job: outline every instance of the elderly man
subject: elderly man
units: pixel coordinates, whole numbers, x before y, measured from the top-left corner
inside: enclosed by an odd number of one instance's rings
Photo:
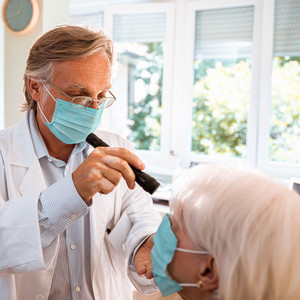
[[[104,109],[113,104],[116,99],[110,90],[111,68],[113,57],[112,41],[101,32],[95,32],[76,26],[60,26],[46,33],[35,42],[29,53],[24,78],[24,90],[26,102],[22,104],[27,116],[14,127],[3,130],[0,135],[0,292],[2,300],[11,299],[131,299],[131,287],[128,276],[139,291],[146,293],[155,291],[157,287],[153,284],[150,254],[152,246],[152,236],[160,222],[159,214],[153,210],[150,196],[135,184],[135,176],[129,164],[141,170],[145,167],[137,156],[132,153],[134,149],[130,143],[117,135],[96,129]],[[112,147],[91,149],[84,140],[88,134],[96,130],[97,135]]]

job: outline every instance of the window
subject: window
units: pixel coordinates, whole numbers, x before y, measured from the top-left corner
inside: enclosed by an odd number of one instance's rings
[[[265,171],[278,176],[287,178],[293,176],[298,178],[299,172],[299,153],[298,149],[299,113],[299,89],[297,86],[299,83],[299,63],[300,49],[299,38],[300,18],[299,1],[293,0],[278,0],[274,1],[269,1],[271,9],[267,9],[267,7],[263,10],[262,21],[264,47],[261,48],[261,64],[259,84],[260,91],[258,101],[260,110],[258,124],[259,122],[257,157],[257,166]]]
[[[271,112],[269,136],[269,143],[268,160],[275,161],[293,163],[300,163],[300,50],[300,2],[294,0],[284,1],[276,1],[275,12],[274,41],[272,67],[271,90]]]
[[[103,27],[103,12],[101,11],[99,12],[93,13],[89,13],[77,15],[72,15],[71,18],[70,23],[74,25],[87,24],[94,27],[95,28],[99,28]]]
[[[98,5],[95,3],[87,3],[85,4],[78,4],[71,6],[70,13],[70,24],[75,25],[87,25],[92,28],[97,29],[103,28],[104,19],[103,18],[103,7]]]
[[[173,4],[141,4],[132,6],[110,6],[104,9],[105,19],[105,28],[112,37],[118,57],[118,69],[113,81],[113,88],[119,101],[116,106],[112,107],[107,125],[109,129],[115,131],[129,139],[142,154],[145,159],[159,162],[168,154],[168,140],[164,138],[168,130],[170,119],[170,107],[172,60],[172,44],[173,36],[172,27],[173,19]],[[116,114],[119,118],[116,123]]]
[[[126,134],[127,138],[135,144],[136,149],[141,150],[160,151],[161,141],[161,120],[162,106],[163,70],[165,39],[166,13],[150,13],[132,14],[118,14],[114,15],[113,26],[113,37],[116,48],[120,56],[119,61],[124,77],[118,76],[119,82],[127,85],[127,99],[128,103],[127,120],[127,130]]]
[[[129,4],[115,5],[107,3],[101,7],[79,11],[71,13],[82,18],[88,13],[96,14],[90,18],[94,24],[102,22],[106,32],[112,37],[117,48],[118,56],[118,68],[113,80],[113,91],[119,100],[103,117],[102,127],[116,132],[130,139],[135,145],[139,155],[152,172],[172,173],[172,168],[179,160],[181,167],[188,167],[195,163],[222,161],[244,161],[269,173],[285,178],[299,176],[300,145],[300,0],[221,0],[207,1],[171,0],[167,3],[143,0],[127,0]]]
[[[251,81],[253,23],[254,9],[252,5],[243,7],[238,7],[219,9],[200,10],[196,11],[194,63],[193,115],[192,122],[191,151],[198,154],[216,155],[247,158],[246,143]]]

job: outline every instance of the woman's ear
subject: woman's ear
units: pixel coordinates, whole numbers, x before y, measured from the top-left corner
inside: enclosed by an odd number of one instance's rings
[[[201,290],[204,292],[211,292],[216,289],[218,288],[219,282],[219,278],[216,266],[214,257],[211,255],[206,255],[208,256],[203,256],[203,261],[201,258],[201,262],[199,266],[199,270],[198,275],[199,280],[202,284]]]
[[[34,80],[34,78],[28,78],[28,88],[32,98],[36,101],[40,101],[42,92],[42,83],[39,81]]]

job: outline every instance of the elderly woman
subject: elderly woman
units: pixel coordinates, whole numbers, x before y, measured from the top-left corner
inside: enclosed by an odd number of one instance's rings
[[[297,194],[258,171],[226,165],[208,165],[191,168],[174,181],[174,191],[170,207],[170,216],[166,214],[154,238],[154,244],[151,255],[152,259],[154,279],[164,296],[177,292],[185,299],[260,300],[287,300],[300,299],[300,199]]]

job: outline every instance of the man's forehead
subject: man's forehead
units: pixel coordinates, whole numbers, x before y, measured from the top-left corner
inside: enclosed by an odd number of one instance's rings
[[[54,67],[54,75],[53,79],[57,84],[61,84],[65,88],[72,89],[89,90],[97,88],[102,90],[110,88],[111,72],[111,68],[109,60],[104,56],[93,56],[82,59],[70,60],[56,63],[53,67]]]
[[[111,71],[111,64],[106,54],[104,53],[96,53],[92,55],[84,58],[79,58],[72,60],[59,61],[54,63],[53,66],[54,72],[61,72],[65,73],[72,72],[86,72],[89,74],[93,74],[99,76],[107,76]]]
[[[70,59],[58,61],[54,62],[54,65],[84,65],[82,66],[89,64],[94,65],[92,64],[98,63],[102,64],[111,65],[110,61],[106,53],[104,52],[98,52],[100,53],[95,53],[86,57]]]

